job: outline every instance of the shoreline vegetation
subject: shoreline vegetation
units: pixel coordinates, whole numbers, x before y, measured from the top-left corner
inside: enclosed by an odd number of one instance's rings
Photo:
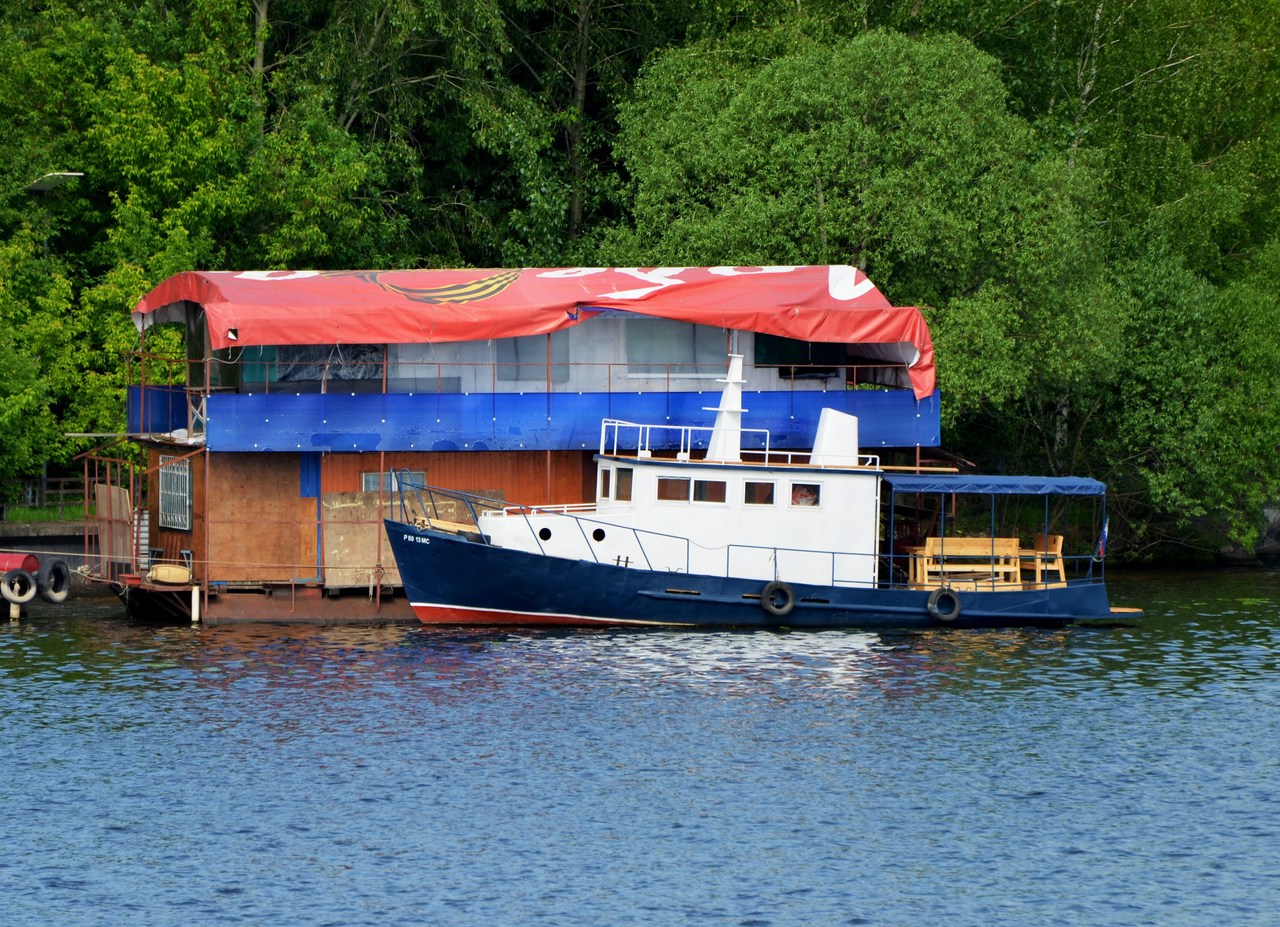
[[[1090,475],[1109,485],[1110,554],[1134,563],[1252,548],[1276,533],[1264,513],[1280,495],[1280,340],[1280,111],[1280,23],[1271,0],[1189,0],[948,3],[896,0],[792,4],[669,0],[584,7],[541,0],[478,0],[455,10],[432,2],[149,0],[120,4],[52,0],[0,10],[0,353],[0,481],[78,472],[77,457],[123,432],[135,302],[160,281],[185,270],[856,264],[897,305],[922,307],[933,335],[942,399],[943,447],[986,472]],[[155,334],[146,346],[180,366],[183,339]]]

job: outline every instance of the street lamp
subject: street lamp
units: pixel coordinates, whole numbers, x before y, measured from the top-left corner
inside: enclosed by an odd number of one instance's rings
[[[83,172],[71,171],[59,171],[45,174],[29,184],[23,189],[32,196],[45,193],[60,187],[72,180],[83,177]],[[43,248],[44,257],[48,258],[48,248],[47,241],[49,233],[48,228],[49,222],[47,218],[41,224],[45,226]],[[47,211],[41,209],[42,214]]]
[[[25,187],[25,192],[34,194],[48,191],[60,186],[75,178],[84,177],[83,172],[71,172],[66,171],[47,173]]]

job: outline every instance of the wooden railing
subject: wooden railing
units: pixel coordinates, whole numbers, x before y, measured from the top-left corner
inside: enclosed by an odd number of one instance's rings
[[[84,495],[84,482],[81,476],[69,477],[44,477],[26,480],[11,480],[0,484],[0,521],[15,520],[33,520],[54,521],[76,520],[83,517]]]

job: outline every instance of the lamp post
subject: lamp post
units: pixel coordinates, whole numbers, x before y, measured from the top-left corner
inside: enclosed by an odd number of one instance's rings
[[[32,194],[46,192],[62,185],[73,179],[85,176],[82,172],[63,171],[47,173],[25,187],[25,192]]]
[[[24,188],[25,192],[33,196],[49,192],[62,186],[71,181],[84,176],[83,172],[73,171],[48,172],[30,183]],[[43,257],[48,258],[47,238],[49,233],[47,221],[44,221]]]

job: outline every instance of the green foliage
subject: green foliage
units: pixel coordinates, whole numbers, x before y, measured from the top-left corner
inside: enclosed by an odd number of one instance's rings
[[[1113,485],[1116,547],[1156,552],[1175,542],[1210,551],[1225,538],[1247,543],[1280,484],[1276,277],[1280,235],[1280,23],[1271,0],[995,0],[978,4],[956,0],[653,0],[607,5],[526,0],[75,0],[0,7],[0,351],[0,478],[66,464],[91,442],[66,433],[120,431],[124,412],[124,355],[138,344],[128,311],[157,282],[183,269],[555,264],[856,263],[897,303],[925,306],[937,346],[947,445],[970,459],[1011,470],[1094,473]],[[84,177],[43,193],[25,192],[32,180],[52,171],[83,171]],[[178,342],[158,337],[148,347],[180,353]]]
[[[1280,348],[1274,336],[1280,305],[1274,282],[1280,269],[1280,241],[1273,241],[1259,254],[1246,275],[1228,287],[1216,289],[1187,270],[1172,249],[1156,245],[1136,263],[1129,275],[1141,313],[1141,348],[1128,357],[1126,389],[1117,395],[1108,419],[1111,427],[1098,437],[1099,448],[1113,464],[1112,478],[1131,516],[1134,540],[1144,546],[1179,544],[1212,551],[1223,538],[1246,544],[1256,539],[1263,505],[1274,501],[1280,489],[1276,460],[1280,445],[1280,397],[1275,388],[1275,374],[1280,368]],[[1138,517],[1150,508],[1165,515],[1156,519]]]

